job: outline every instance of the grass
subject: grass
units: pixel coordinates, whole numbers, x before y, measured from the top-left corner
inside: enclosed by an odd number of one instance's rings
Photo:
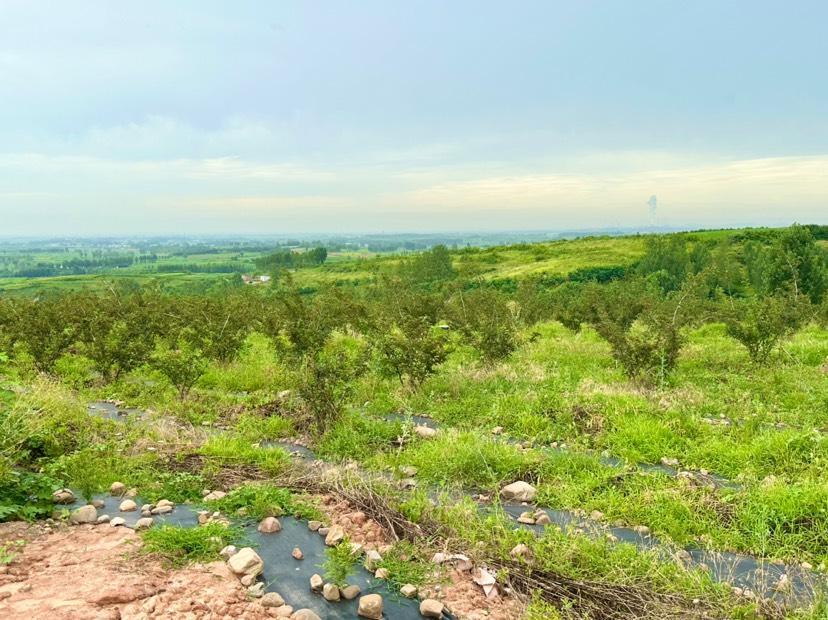
[[[165,525],[147,530],[143,535],[143,552],[158,555],[173,566],[180,566],[192,563],[201,563],[217,560],[219,551],[224,547],[231,544],[241,544],[244,540],[243,530],[218,523],[209,523],[198,527],[182,527]]]
[[[340,587],[345,587],[349,578],[355,573],[358,556],[354,550],[350,542],[347,537],[337,545],[326,548],[325,553],[326,558],[321,566],[326,580]]]
[[[322,515],[318,508],[310,502],[297,498],[290,490],[263,483],[247,483],[232,490],[223,498],[209,502],[210,508],[232,515],[238,515],[258,520],[271,516],[293,515],[298,518],[307,519],[321,519]]]

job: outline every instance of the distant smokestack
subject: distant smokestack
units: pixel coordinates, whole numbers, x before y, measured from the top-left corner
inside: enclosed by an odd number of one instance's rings
[[[658,203],[657,196],[653,194],[649,199],[647,203],[649,208],[650,226],[655,228],[656,222],[656,215]]]

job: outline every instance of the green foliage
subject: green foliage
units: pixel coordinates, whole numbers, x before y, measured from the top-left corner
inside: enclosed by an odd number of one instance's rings
[[[252,443],[246,438],[237,436],[211,436],[198,452],[206,457],[210,468],[218,468],[225,464],[244,464],[258,467],[268,473],[275,474],[283,471],[288,467],[290,457],[284,449],[261,447]]]
[[[247,483],[232,490],[223,498],[209,502],[211,508],[229,514],[237,514],[254,519],[260,520],[269,516],[291,515],[304,519],[315,519],[320,518],[321,514],[317,508],[311,504],[296,497],[290,490],[263,483]]]
[[[78,490],[87,501],[91,502],[95,494],[105,489],[111,479],[111,473],[117,457],[112,445],[97,445],[83,448],[75,452],[61,455],[49,463],[47,467],[47,472],[54,477],[58,477],[64,480],[66,485]]]
[[[191,327],[178,336],[174,344],[162,339],[158,340],[150,358],[152,366],[161,373],[177,388],[180,399],[185,399],[190,391],[207,369],[207,361],[204,357],[202,350],[192,342],[195,332]]]
[[[162,499],[167,499],[175,503],[181,503],[200,500],[202,496],[202,490],[208,486],[204,476],[188,472],[172,472],[162,471],[156,473],[154,484],[141,493],[153,502]]]
[[[60,379],[64,383],[76,389],[81,389],[88,386],[94,378],[94,370],[95,366],[94,362],[85,356],[74,354],[65,354],[56,360],[55,365],[55,373]]]
[[[386,568],[389,573],[388,581],[392,588],[399,590],[403,585],[410,584],[421,587],[434,577],[436,567],[428,559],[420,557],[421,551],[412,543],[405,541],[400,541],[394,545],[382,555],[382,559],[378,564],[378,568]]]
[[[425,318],[411,317],[389,327],[387,331],[381,334],[375,345],[380,355],[381,368],[387,376],[396,376],[402,386],[408,381],[415,390],[425,379],[432,374],[437,366],[444,362],[449,352],[443,330],[430,326]]]
[[[382,421],[371,418],[360,412],[347,413],[328,430],[317,445],[316,449],[321,456],[339,460],[356,459],[365,459],[388,448],[401,433],[401,424]]]
[[[645,253],[638,265],[637,270],[639,274],[652,278],[664,293],[679,290],[691,270],[691,262],[687,247],[687,241],[683,235],[654,235],[646,237],[645,244]]]
[[[31,520],[50,516],[53,509],[52,493],[62,486],[57,480],[45,474],[9,469],[0,462],[0,521],[22,520]]]
[[[317,266],[324,264],[328,256],[328,252],[326,247],[318,247],[299,252],[292,251],[287,249],[278,251],[262,257],[255,262],[256,266],[259,270],[274,274],[278,274],[282,269],[292,269]]]
[[[730,301],[723,311],[723,318],[729,335],[739,341],[747,350],[752,361],[759,364],[766,363],[772,352],[777,346],[801,327],[809,315],[810,305],[806,298],[786,295],[772,295],[765,297]]]
[[[154,527],[143,533],[143,541],[142,552],[150,554],[157,554],[173,565],[180,566],[195,562],[208,562],[218,559],[218,553],[224,547],[231,544],[241,544],[244,540],[243,531],[237,528],[226,526],[220,523],[209,523],[198,527],[182,527],[167,525]]]
[[[399,271],[402,277],[420,285],[426,285],[453,279],[457,274],[453,267],[451,256],[445,245],[436,245],[430,250],[418,254],[413,258],[401,263]]]
[[[449,302],[449,311],[453,324],[457,325],[469,343],[479,354],[484,363],[492,364],[509,356],[518,346],[517,306],[502,293],[489,287],[480,287],[467,291],[458,292]]]
[[[826,252],[817,245],[810,230],[804,226],[794,225],[782,232],[778,239],[766,252],[763,258],[764,275],[763,279],[766,291],[770,293],[777,293],[781,291],[788,291],[796,295],[806,295],[811,302],[817,304],[821,302],[828,288],[828,266],[826,266]]]
[[[320,349],[308,354],[303,363],[302,376],[298,392],[314,421],[314,428],[318,434],[322,434],[339,419],[343,411],[344,406],[353,389],[352,381],[366,368],[368,348],[364,339],[355,335],[338,332],[334,332]]]
[[[326,558],[322,565],[319,567],[323,569],[326,580],[340,587],[346,586],[348,578],[352,576],[356,571],[356,563],[359,556],[354,550],[347,536],[344,540],[337,545],[325,549]]]

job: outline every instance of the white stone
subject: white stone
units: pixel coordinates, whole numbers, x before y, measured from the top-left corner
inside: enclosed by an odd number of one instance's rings
[[[264,566],[263,560],[251,547],[246,547],[241,549],[229,558],[227,562],[229,567],[233,573],[239,576],[248,575],[258,576],[262,573]]]
[[[285,603],[285,602],[282,596],[275,592],[264,593],[260,601],[260,604],[265,607],[282,607]]]
[[[325,599],[330,602],[335,602],[340,600],[340,591],[337,585],[331,583],[327,583],[323,585],[322,594]]]
[[[360,597],[358,604],[358,616],[372,620],[380,620],[383,616],[383,598],[378,594],[368,594]]]
[[[437,430],[427,426],[423,425],[416,425],[414,428],[414,432],[420,437],[426,439],[434,438],[438,434]]]
[[[69,517],[70,523],[77,524],[83,524],[96,523],[98,517],[96,508],[91,505],[85,505],[74,510]]]
[[[227,545],[220,550],[219,554],[223,559],[227,560],[238,552],[238,549],[233,545]]]
[[[412,584],[405,584],[400,588],[400,592],[404,597],[409,598],[416,598],[418,591],[417,587]]]
[[[444,606],[442,602],[435,599],[426,599],[420,602],[420,613],[423,617],[436,618],[441,618]]]
[[[324,585],[324,580],[319,574],[315,574],[310,577],[309,583],[310,581],[310,587],[311,591],[316,592],[321,592]]]
[[[154,523],[153,519],[149,517],[145,517],[137,520],[135,526],[134,526],[136,530],[144,529],[148,529],[152,527]]]
[[[115,517],[110,520],[110,526],[114,527],[121,526],[125,525],[126,522],[124,518],[120,517]]]
[[[137,510],[137,504],[131,499],[127,499],[120,503],[119,510],[122,512],[132,512]]]
[[[503,499],[521,502],[529,502],[533,501],[536,495],[536,489],[531,485],[523,481],[516,481],[506,486],[502,489],[500,494]]]
[[[325,541],[326,546],[335,546],[344,540],[345,536],[344,529],[338,525],[333,525],[329,530],[326,536]]]
[[[282,528],[281,524],[277,518],[270,516],[272,517],[267,517],[260,522],[257,528],[260,533],[268,534],[280,532]]]

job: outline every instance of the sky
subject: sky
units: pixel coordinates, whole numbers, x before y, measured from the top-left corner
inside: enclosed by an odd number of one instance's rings
[[[141,2],[0,0],[0,235],[242,234],[548,230],[659,226],[688,228],[828,222],[828,36],[828,3],[823,1],[699,0],[391,1],[278,1],[145,0]],[[647,204],[652,195],[658,198],[654,217]]]

